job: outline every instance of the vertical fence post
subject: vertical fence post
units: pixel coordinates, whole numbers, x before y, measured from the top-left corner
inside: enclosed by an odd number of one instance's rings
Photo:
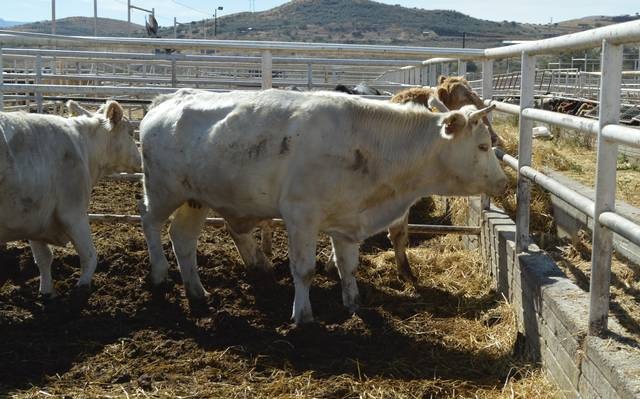
[[[589,335],[600,335],[606,331],[609,307],[610,281],[610,272],[613,244],[613,233],[598,222],[601,213],[615,210],[616,182],[616,169],[618,145],[603,138],[602,133],[604,126],[619,123],[620,110],[621,75],[623,60],[623,45],[612,45],[604,39],[602,49],[598,133],[595,210],[592,249],[592,260],[590,289]]]
[[[3,50],[1,44],[0,46],[0,111],[4,111],[4,77]],[[14,72],[15,74],[16,70],[14,67]]]
[[[262,52],[261,73],[262,71],[262,89],[268,89],[272,88],[272,56],[271,52],[267,50]]]
[[[177,66],[175,52],[171,54],[171,86],[175,88],[176,86],[177,88]]]
[[[518,253],[525,251],[528,247],[530,240],[529,234],[530,202],[531,197],[530,188],[530,182],[521,174],[520,169],[525,166],[530,166],[532,158],[532,134],[533,122],[523,117],[523,110],[534,107],[534,85],[536,58],[523,52],[521,66],[520,99],[519,132],[518,161],[517,198],[516,225],[516,248]]]
[[[466,61],[460,60],[458,60],[458,76],[462,77],[466,77],[465,76],[467,72],[467,65]]]
[[[313,85],[313,70],[312,65],[313,64],[309,63],[307,65],[307,87],[310,91],[312,89]]]
[[[442,64],[442,75],[447,76],[449,75],[449,64],[445,62],[445,63]]]
[[[493,60],[484,60],[482,63],[482,98],[485,100],[491,100],[493,93]],[[482,209],[486,210],[490,209],[490,197],[484,193],[481,197],[481,205]],[[491,115],[486,116],[490,119]]]
[[[436,85],[437,87],[437,73],[436,66],[437,65],[433,64],[429,66],[429,86],[435,87]]]
[[[41,54],[37,54],[35,62],[35,83],[39,86],[42,82],[42,58]],[[36,99],[37,113],[43,113],[43,99],[42,92],[38,90],[36,93]]]

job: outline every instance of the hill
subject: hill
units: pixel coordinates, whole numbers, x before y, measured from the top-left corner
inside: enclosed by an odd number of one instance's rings
[[[591,28],[636,18],[630,16],[589,18],[552,24],[525,24],[512,21],[497,22],[479,19],[451,10],[429,10],[384,4],[369,0],[294,0],[264,12],[234,14],[218,18],[217,38],[225,39],[268,40],[330,42],[460,47],[462,43],[462,33],[466,34],[466,47],[487,47],[500,45],[502,40],[517,40],[538,39]],[[203,37],[202,22],[179,25],[177,37]],[[161,36],[173,36],[173,28],[161,29]],[[206,37],[213,37],[213,22],[209,21]]]
[[[594,16],[548,24],[525,24],[512,21],[499,22],[479,19],[451,10],[430,10],[390,5],[368,0],[294,0],[266,11],[252,13],[245,12],[218,17],[217,38],[222,39],[328,42],[455,47],[462,47],[462,34],[466,34],[465,46],[479,48],[499,46],[503,40],[531,40],[560,35],[639,18],[638,15],[608,16]],[[133,36],[146,36],[143,26],[112,19],[99,18],[98,35],[111,36],[127,35],[131,28]],[[71,17],[57,20],[57,34],[93,36],[93,17]],[[203,38],[202,20],[178,25],[178,38]],[[45,33],[51,33],[50,20],[16,26],[11,29]],[[164,27],[159,30],[160,37],[174,37],[173,27]],[[213,20],[207,20],[207,38],[214,38]]]
[[[1,18],[0,19],[0,28],[7,28],[12,27],[18,25],[24,24],[26,22],[11,21],[5,20]]]
[[[535,26],[508,21],[498,22],[477,19],[453,10],[428,10],[384,4],[368,0],[295,0],[275,8],[261,12],[232,14],[218,19],[218,37],[225,39],[243,39],[330,42],[393,44],[400,45],[446,45],[453,40],[458,47],[461,43],[462,32],[466,32],[470,41],[479,41],[494,45],[498,43],[504,38],[526,38],[539,34]],[[202,23],[181,24],[178,31],[178,37],[202,37]],[[174,30],[168,28],[161,32],[165,36],[171,36]],[[213,26],[208,26],[207,37],[213,37]]]
[[[94,19],[91,17],[70,17],[56,20],[56,33],[63,35],[88,36],[93,36],[94,32]],[[137,35],[141,35],[144,31],[144,27],[137,24],[129,23],[125,21],[106,18],[98,18],[98,34],[101,36],[126,36],[131,29]],[[12,27],[13,30],[41,33],[51,33],[51,21],[40,21],[38,22],[24,24]]]

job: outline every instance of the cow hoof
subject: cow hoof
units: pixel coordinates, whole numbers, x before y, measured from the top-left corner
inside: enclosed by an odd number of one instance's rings
[[[90,284],[86,284],[84,285],[77,285],[74,289],[71,294],[71,301],[75,307],[82,307],[87,304],[91,294],[92,289]]]
[[[350,314],[354,314],[358,311],[360,307],[360,304],[359,295],[357,294],[351,298],[345,299],[344,304],[345,308],[349,311]]]
[[[43,293],[41,292],[38,294],[41,300],[46,303],[46,302],[50,302],[58,298],[58,293],[54,290],[48,293]]]
[[[146,285],[148,289],[151,294],[152,300],[154,302],[159,302],[164,301],[166,294],[170,292],[172,288],[173,284],[166,279],[161,281],[158,283],[154,283],[151,278],[147,278]]]
[[[148,276],[146,280],[146,284],[149,290],[153,293],[161,294],[165,294],[171,290],[173,283],[166,278],[159,281],[155,281],[151,276]]]
[[[315,321],[313,314],[310,308],[306,309],[302,309],[298,314],[294,313],[291,318],[296,326],[302,325],[305,324],[314,323]]]
[[[403,273],[398,276],[401,282],[410,284],[417,288],[418,285],[418,281],[414,274],[413,273],[409,273],[407,274]]]
[[[263,267],[259,266],[255,266],[251,267],[248,267],[246,270],[247,279],[251,282],[260,282],[272,280],[274,277],[272,273],[270,268]]]
[[[211,296],[206,290],[200,286],[200,289],[193,290],[186,287],[187,298],[189,305],[189,310],[191,314],[196,316],[201,315],[207,314],[209,312],[209,308]]]

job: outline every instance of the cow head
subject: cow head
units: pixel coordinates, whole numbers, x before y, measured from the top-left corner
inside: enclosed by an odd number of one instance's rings
[[[479,109],[484,108],[484,104],[481,98],[473,90],[466,79],[462,77],[450,76],[440,76],[438,80],[437,96],[442,103],[451,110],[456,110],[461,108],[466,105],[474,105]],[[497,145],[501,142],[500,138],[493,129],[489,120],[486,115],[482,117],[484,122],[487,126],[491,137],[492,145]]]
[[[489,130],[482,120],[495,106],[488,107],[478,110],[474,105],[467,105],[456,111],[448,112],[442,116],[441,135],[445,140],[439,154],[439,161],[445,172],[445,186],[442,194],[455,195],[474,195],[482,193],[493,195],[499,195],[506,189],[507,179],[492,148]]]
[[[124,111],[117,101],[109,101],[100,107],[95,114],[83,108],[74,101],[68,101],[67,106],[72,114],[99,118],[100,121],[97,134],[101,137],[105,139],[106,146],[103,154],[96,154],[96,156],[101,157],[101,162],[105,174],[120,172],[137,172],[141,171],[141,156],[133,137],[134,129],[130,122],[124,115]]]

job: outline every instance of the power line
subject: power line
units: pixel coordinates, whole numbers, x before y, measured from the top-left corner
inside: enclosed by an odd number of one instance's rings
[[[175,0],[172,0],[172,2],[178,5],[196,12],[209,16],[211,14],[195,8],[179,2]]]

